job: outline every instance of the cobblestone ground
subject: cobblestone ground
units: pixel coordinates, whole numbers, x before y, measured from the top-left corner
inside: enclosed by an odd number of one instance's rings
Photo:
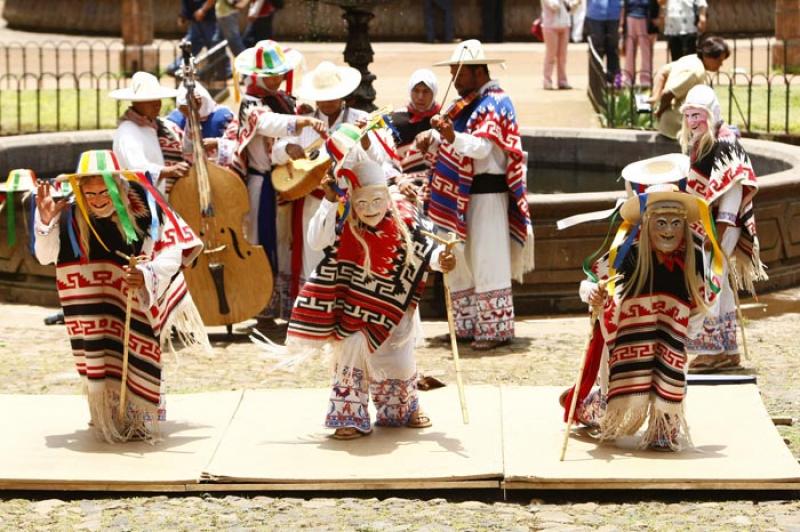
[[[497,493],[428,492],[409,494],[344,494],[340,497],[227,495],[182,497],[74,496],[61,499],[44,498],[62,494],[0,494],[0,530],[230,530],[306,528],[324,530],[521,530],[553,528],[564,530],[800,530],[800,504],[795,493],[742,494],[710,493],[696,494],[514,493],[512,501],[495,500]],[[572,380],[588,326],[585,316],[550,319],[519,318],[516,343],[490,356],[478,356],[465,347],[461,354],[467,384],[566,385]],[[79,383],[70,359],[67,336],[63,326],[45,327],[41,321],[52,309],[0,303],[0,393],[78,393]],[[800,412],[800,324],[800,290],[791,290],[762,299],[762,305],[749,304],[747,333],[753,360],[747,363],[757,374],[765,404],[772,417],[797,417]],[[268,364],[247,341],[224,343],[222,335],[214,335],[216,356],[212,360],[182,352],[177,360],[168,354],[165,367],[169,393],[275,387],[321,387],[329,383],[324,363],[311,364],[291,376],[267,373]],[[417,353],[420,370],[452,384],[454,377],[446,344],[430,341]],[[800,426],[778,428],[795,456],[800,457]],[[426,339],[446,332],[446,322],[425,322]]]

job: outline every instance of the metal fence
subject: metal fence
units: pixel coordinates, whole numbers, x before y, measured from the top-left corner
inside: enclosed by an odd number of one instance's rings
[[[163,84],[177,86],[180,81],[167,74],[168,67],[179,56],[178,41],[157,41],[147,46],[125,46],[121,40],[104,40],[94,39],[34,42],[0,42],[0,135],[72,130],[113,128],[125,103],[109,99],[108,92],[127,86],[133,73],[140,70],[149,71],[158,76]],[[197,57],[201,79],[214,95],[226,89],[227,74],[224,63],[226,42],[224,41]]]
[[[731,55],[724,63],[720,71],[711,75],[711,83],[717,92],[726,122],[735,125],[745,134],[755,136],[765,134],[790,137],[800,137],[800,77],[787,68],[787,52],[789,43],[779,42],[779,66],[773,65],[773,55],[777,41],[770,37],[741,37],[726,39],[731,49]],[[635,85],[635,81],[640,79],[639,72],[628,73],[623,71],[613,79],[609,79],[604,63],[589,39],[589,82],[588,95],[604,126],[612,128],[629,128],[652,129],[656,124],[653,114],[645,108],[644,102],[650,97],[649,89]],[[653,72],[669,60],[667,52],[654,59]]]

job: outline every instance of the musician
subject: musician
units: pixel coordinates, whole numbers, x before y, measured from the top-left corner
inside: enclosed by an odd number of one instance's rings
[[[202,321],[192,301],[180,270],[191,263],[202,249],[202,244],[188,226],[164,201],[144,175],[121,169],[115,156],[108,149],[82,153],[76,174],[59,176],[58,181],[71,183],[75,201],[54,200],[51,184],[44,181],[38,185],[35,220],[35,254],[41,264],[56,263],[56,281],[77,369],[86,386],[91,416],[91,426],[99,438],[109,443],[158,439],[158,425],[165,417],[161,375],[161,352],[174,326],[185,344],[201,344],[210,349]],[[125,415],[120,419],[119,413],[126,307],[126,300],[132,290]],[[117,251],[139,258],[138,266],[130,268],[126,259],[117,255]]]
[[[277,272],[281,254],[278,250],[277,235],[277,199],[271,180],[271,172],[274,162],[272,158],[272,145],[278,138],[297,135],[305,128],[321,132],[328,131],[324,123],[313,117],[295,115],[295,99],[290,95],[294,69],[303,58],[296,50],[282,48],[280,44],[270,40],[258,42],[256,46],[243,51],[235,60],[235,68],[242,77],[245,87],[245,93],[239,108],[238,130],[235,142],[219,142],[219,161],[223,164],[230,158],[233,168],[246,177],[251,209],[248,215],[248,239],[252,243],[262,245],[267,253],[273,272]],[[279,293],[276,289],[266,312],[258,318],[269,322],[277,316],[280,303]],[[279,90],[285,80],[286,91]]]
[[[323,251],[311,248],[306,241],[310,219],[319,208],[323,193],[322,189],[317,189],[304,198],[298,199],[280,208],[279,225],[286,228],[279,233],[279,249],[291,249],[291,254],[285,254],[280,257],[279,275],[276,283],[281,293],[282,315],[288,317],[295,297],[300,287],[310,276],[323,256]],[[365,124],[368,114],[364,111],[346,106],[345,99],[361,82],[361,73],[352,67],[341,66],[325,61],[305,75],[297,93],[300,99],[316,102],[316,110],[305,115],[324,122],[326,129],[323,136],[327,136],[343,124]],[[298,136],[281,138],[275,142],[272,152],[273,162],[277,165],[288,163],[290,159],[305,158],[305,149],[320,141],[320,131],[307,127]],[[350,163],[367,157],[380,163],[389,176],[399,173],[392,163],[389,153],[393,151],[388,135],[377,137],[373,131],[364,137],[360,149],[353,150]]]
[[[417,373],[414,352],[418,316],[417,304],[423,289],[428,266],[443,271],[452,270],[455,257],[423,236],[416,206],[397,193],[391,195],[382,166],[370,160],[363,160],[340,172],[349,184],[352,209],[343,224],[337,228],[338,195],[333,189],[334,177],[322,179],[325,196],[310,225],[309,245],[326,251],[323,260],[303,287],[292,312],[286,344],[289,357],[281,365],[289,367],[332,348],[334,374],[325,425],[335,431],[331,437],[342,440],[351,440],[370,434],[372,427],[368,407],[371,395],[376,411],[376,426],[422,428],[431,426],[431,419],[420,410],[417,392]],[[276,354],[274,345],[264,347],[268,353]]]
[[[233,113],[227,106],[219,105],[205,88],[199,82],[195,81],[194,89],[196,106],[198,113],[202,137],[211,141],[205,143],[207,147],[216,146],[218,138],[224,137],[226,131],[234,117]],[[166,118],[177,125],[182,131],[186,131],[188,126],[189,108],[187,100],[187,88],[182,84],[177,91],[176,103],[177,107]],[[189,135],[185,135],[185,139],[190,140]],[[187,153],[191,153],[190,147]]]
[[[533,268],[533,235],[527,200],[526,166],[513,105],[509,97],[489,75],[488,65],[503,62],[499,59],[486,59],[481,42],[468,39],[457,46],[450,60],[439,62],[436,66],[450,66],[453,83],[461,98],[447,112],[430,118],[434,130],[420,134],[416,145],[421,151],[436,150],[436,160],[430,186],[429,215],[439,231],[453,231],[467,242],[455,249],[459,266],[449,275],[458,338],[472,341],[472,349],[484,351],[506,344],[514,337],[514,316],[511,279],[522,281],[523,274]]]
[[[126,100],[132,103],[121,117],[113,138],[113,151],[122,167],[148,173],[156,179],[158,190],[168,194],[175,180],[186,175],[190,167],[183,157],[182,130],[173,123],[159,116],[163,98],[176,98],[177,91],[160,85],[156,77],[146,72],[136,72],[132,78],[130,87],[111,91],[110,97],[117,100]]]

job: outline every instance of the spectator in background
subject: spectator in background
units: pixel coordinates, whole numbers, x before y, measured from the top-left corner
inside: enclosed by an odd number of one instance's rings
[[[239,10],[244,8],[249,4],[249,0],[216,0],[215,7],[218,27],[223,37],[227,42],[230,50],[234,57],[241,53],[245,48],[239,26]]]
[[[572,27],[571,32],[571,38],[573,42],[583,42],[584,38],[584,23],[586,15],[586,0],[578,0],[570,11]]]
[[[682,116],[680,109],[690,89],[696,85],[705,84],[707,79],[707,72],[717,72],[731,53],[726,42],[720,37],[712,36],[702,40],[697,54],[688,55],[665,65],[659,69],[653,82],[653,89],[650,101],[655,104],[655,116],[658,120],[658,129],[660,134],[672,139],[677,139],[682,123]]]
[[[178,19],[179,27],[184,28],[188,25],[188,30],[185,37],[192,43],[192,55],[196,57],[204,48],[209,49],[219,43],[222,39],[217,23],[213,0],[181,0],[181,9]],[[173,75],[181,68],[182,62],[180,56],[165,68],[168,74]],[[225,63],[226,72],[230,73],[230,64],[226,56]]]
[[[543,86],[544,90],[563,89],[572,89],[567,80],[566,68],[567,52],[570,30],[570,9],[581,0],[542,0],[542,25],[545,48],[545,56],[543,70]],[[557,85],[552,84],[552,72],[555,65],[557,72]]]
[[[607,81],[612,82],[619,73],[619,29],[622,0],[588,0],[586,18],[589,28],[589,34],[593,45],[600,57],[606,57]]]
[[[504,36],[504,4],[503,0],[482,0],[481,4],[482,24],[482,42],[503,42]]]
[[[706,29],[707,0],[658,0],[664,11],[664,34],[667,39],[672,62],[686,55],[690,55],[696,52],[698,38]]]
[[[272,39],[273,35],[273,17],[276,11],[284,6],[284,0],[252,0],[248,13],[248,25],[243,36],[243,42],[246,47],[254,47],[256,43],[263,40]]]
[[[453,5],[451,0],[424,0],[424,19],[426,35],[426,41],[432,43],[436,41],[435,21],[436,15],[433,10],[435,10],[441,13],[443,18],[443,41],[449,43],[454,41]]]
[[[622,15],[624,22],[625,62],[625,68],[623,72],[623,81],[626,85],[635,84],[636,68],[636,60],[637,52],[641,51],[641,64],[638,71],[640,86],[647,89],[651,86],[653,45],[658,33],[657,22],[660,10],[657,0],[624,0]]]

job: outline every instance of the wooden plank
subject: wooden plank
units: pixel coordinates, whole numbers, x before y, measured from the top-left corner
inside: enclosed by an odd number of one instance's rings
[[[613,442],[601,442],[579,431],[571,435],[565,461],[559,461],[564,428],[563,410],[558,407],[558,397],[563,388],[547,388],[503,387],[505,483],[509,485],[545,486],[557,490],[556,484],[581,486],[585,489],[602,489],[611,486],[621,489],[644,489],[649,486],[655,489],[738,489],[791,485],[800,490],[800,465],[785,445],[763,406],[756,385],[746,384],[733,386],[693,386],[688,389],[685,408],[693,444],[678,453],[652,451],[639,448],[637,439],[632,437]]]
[[[190,492],[252,491],[274,491],[278,492],[287,491],[325,491],[408,490],[486,489],[500,489],[501,480],[475,480],[473,481],[421,481],[407,482],[403,481],[363,482],[319,482],[297,483],[222,483],[187,485],[186,489]]]
[[[507,481],[501,482],[502,489],[507,490],[642,490],[718,490],[733,491],[740,490],[747,491],[776,490],[800,491],[800,483],[796,482],[737,482],[699,481],[694,480],[685,482],[648,481],[640,481],[604,482],[600,481],[584,482],[545,481]]]
[[[323,426],[330,389],[307,390],[283,389],[247,391],[227,434],[206,472],[207,476],[221,483],[323,483],[444,482],[501,478],[503,470],[499,388],[489,386],[468,387],[466,394],[472,423],[465,425],[462,421],[455,387],[447,387],[420,394],[420,406],[431,418],[434,426],[424,429],[375,427],[371,435],[351,441],[336,441],[328,436],[333,432]]]

